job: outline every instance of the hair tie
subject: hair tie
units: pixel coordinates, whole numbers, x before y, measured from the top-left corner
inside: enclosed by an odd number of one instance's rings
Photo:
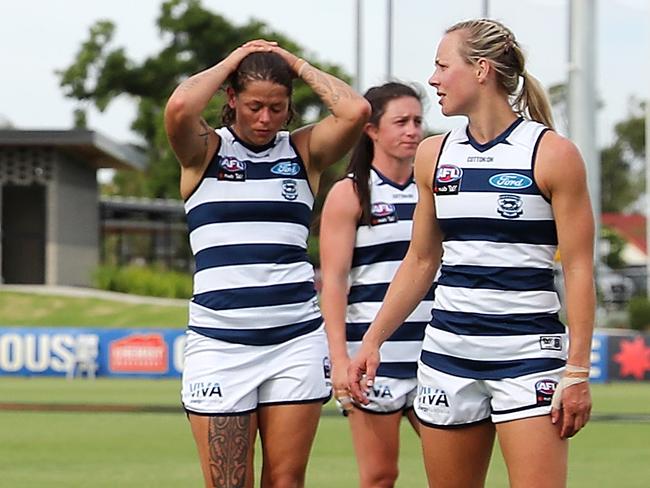
[[[504,53],[507,54],[509,53],[511,49],[514,45],[514,40],[511,34],[505,32],[503,33],[504,37]]]

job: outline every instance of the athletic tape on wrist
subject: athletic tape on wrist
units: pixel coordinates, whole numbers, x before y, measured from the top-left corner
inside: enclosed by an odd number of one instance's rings
[[[552,408],[558,409],[561,407],[563,390],[568,387],[581,383],[585,383],[589,381],[588,372],[589,374],[589,368],[585,368],[568,364],[567,363],[565,373],[585,373],[588,375],[583,377],[565,376],[561,379],[557,385],[551,401]]]
[[[568,373],[584,373],[589,374],[590,370],[591,369],[587,367],[583,367],[570,364],[567,364],[565,368],[565,372]]]
[[[308,61],[302,60],[303,62],[299,69],[298,70],[297,75],[300,79],[302,76],[303,71],[308,64],[310,63],[306,62]]]

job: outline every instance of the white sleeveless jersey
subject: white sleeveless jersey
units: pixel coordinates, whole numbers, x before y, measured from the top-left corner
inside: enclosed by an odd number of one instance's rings
[[[560,303],[554,287],[553,262],[557,246],[557,234],[550,203],[540,192],[533,175],[537,148],[546,127],[520,118],[495,140],[483,145],[476,142],[465,128],[453,130],[444,140],[435,173],[434,192],[437,219],[444,236],[442,265],[434,302],[432,320],[424,341],[421,359],[428,366],[451,375],[481,379],[501,379],[561,368],[566,360],[566,330],[558,318]]]
[[[371,212],[371,225],[358,225],[350,275],[350,291],[348,297],[346,333],[350,355],[354,354],[359,348],[363,335],[378,312],[390,283],[405,255],[410,243],[414,209],[417,202],[417,188],[412,178],[403,186],[397,185],[372,167],[369,181]],[[426,326],[431,316],[433,287],[416,309],[388,340],[381,347],[381,362],[377,375],[395,378],[414,378]]]
[[[195,258],[194,288],[189,310],[189,328],[201,334],[234,343],[264,345],[281,343],[320,328],[322,322],[314,286],[314,273],[306,252],[313,200],[304,165],[292,144],[288,132],[280,132],[272,142],[262,147],[251,146],[242,141],[227,127],[216,130],[221,139],[220,147],[208,166],[201,182],[185,203],[191,248]]]

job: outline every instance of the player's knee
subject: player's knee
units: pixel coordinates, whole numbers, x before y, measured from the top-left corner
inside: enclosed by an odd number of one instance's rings
[[[398,470],[396,466],[375,466],[373,469],[366,473],[362,473],[361,478],[361,484],[362,488],[394,488],[398,475]]]
[[[304,473],[276,472],[274,473],[268,472],[263,474],[263,486],[266,488],[300,488],[304,487],[305,481]]]

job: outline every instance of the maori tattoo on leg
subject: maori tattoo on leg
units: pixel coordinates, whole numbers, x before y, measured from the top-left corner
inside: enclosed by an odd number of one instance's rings
[[[210,469],[213,486],[220,488],[244,488],[246,481],[248,457],[250,446],[250,415],[243,415],[239,416],[218,416],[210,418],[208,436]]]

